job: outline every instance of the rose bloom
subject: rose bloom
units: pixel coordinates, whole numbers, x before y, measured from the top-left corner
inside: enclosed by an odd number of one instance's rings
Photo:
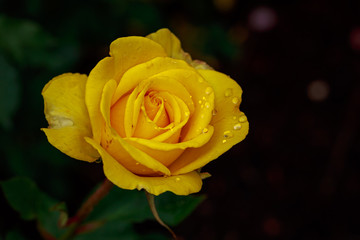
[[[143,189],[152,194],[157,195],[166,191],[170,191],[178,195],[185,195],[201,191],[202,179],[210,174],[200,172],[200,168],[216,158],[244,139],[248,132],[249,125],[245,114],[239,110],[242,92],[240,86],[228,76],[213,70],[204,62],[192,60],[189,54],[183,51],[178,38],[167,29],[161,29],[145,37],[134,36],[119,38],[110,44],[110,57],[105,57],[93,69],[88,76],[80,74],[67,73],[53,78],[44,88],[42,92],[45,104],[45,114],[49,127],[43,129],[50,143],[64,153],[75,159],[93,162],[101,157],[106,178],[119,187],[126,189]]]

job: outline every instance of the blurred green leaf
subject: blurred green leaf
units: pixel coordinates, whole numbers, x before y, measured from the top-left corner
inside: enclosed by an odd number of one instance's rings
[[[61,72],[67,69],[78,60],[79,54],[79,47],[75,41],[58,41],[45,31],[43,30],[41,26],[31,20],[11,18],[0,14],[0,31],[1,35],[0,42],[0,51],[4,52],[7,56],[16,62],[19,66],[26,67],[39,67],[48,69],[48,70]]]
[[[8,129],[12,126],[11,120],[12,116],[15,112],[19,104],[20,92],[20,86],[18,80],[18,74],[15,68],[8,63],[4,57],[0,55],[0,124],[3,128]]]
[[[90,215],[88,219],[89,221],[96,220],[103,220],[107,221],[112,220],[122,220],[126,222],[140,222],[145,220],[151,218],[152,215],[146,200],[145,194],[139,191],[135,191],[124,190],[114,186],[107,196],[95,207],[93,211]]]
[[[178,196],[169,192],[167,192],[155,198],[155,203],[157,207],[159,215],[166,224],[173,226],[177,225],[193,212],[199,204],[205,200],[205,195],[200,195]]]
[[[17,211],[24,220],[38,220],[40,228],[51,234],[56,237],[61,235],[60,234],[65,230],[58,227],[60,216],[64,217],[64,213],[66,216],[66,207],[64,203],[60,203],[50,197],[41,191],[33,181],[27,178],[21,177],[17,177],[6,181],[1,182],[1,186],[5,196],[11,207]]]
[[[146,199],[144,192],[135,190],[131,191],[121,189],[115,186],[110,192],[94,209],[87,220],[92,221],[102,221],[121,220],[125,222],[139,222],[150,219],[154,219]],[[186,218],[205,198],[204,196],[198,196],[194,195],[186,196],[178,196],[168,192],[155,198],[155,203],[161,219],[166,223],[173,226],[178,224]]]
[[[20,232],[14,230],[9,232],[6,235],[5,240],[24,240],[28,239],[24,237]]]
[[[0,14],[0,32],[2,37],[0,39],[0,49],[1,49],[16,61],[21,64],[38,64],[41,62],[45,62],[45,57],[47,62],[50,58],[48,58],[48,53],[44,50],[53,44],[53,39],[41,29],[39,25],[29,20],[23,20],[10,18]]]
[[[99,228],[95,229],[95,230],[80,234],[75,237],[74,240],[97,240],[101,239],[112,240],[124,239],[129,240],[137,240],[139,239],[137,235],[134,231],[131,225],[123,222],[121,220],[117,220],[115,221],[111,221],[107,222]]]

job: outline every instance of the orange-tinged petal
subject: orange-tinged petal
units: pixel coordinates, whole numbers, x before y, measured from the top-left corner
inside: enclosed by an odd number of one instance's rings
[[[239,85],[229,77],[221,73],[211,70],[198,70],[205,80],[210,83],[215,94],[215,106],[216,114],[212,119],[210,124],[214,127],[214,133],[209,142],[200,148],[195,148],[187,149],[170,167],[172,174],[179,174],[193,171],[193,170],[201,168],[209,162],[217,158],[236,144],[244,139],[248,132],[249,124],[245,115],[238,109],[241,102],[241,97],[242,91]]]
[[[140,190],[143,189],[150,193],[154,195],[158,195],[166,191],[170,191],[177,195],[186,195],[200,191],[202,185],[201,174],[195,171],[188,173],[176,176],[160,177],[148,177],[140,176],[136,175],[129,171],[120,164],[107,152],[98,144],[93,140],[93,139],[87,138],[86,139],[93,147],[97,149],[103,160],[104,172],[107,178],[116,185],[121,188],[131,190],[136,189]]]
[[[101,113],[104,120],[105,126],[103,127],[101,143],[102,147],[107,151],[120,163],[125,167],[131,171],[138,174],[149,174],[160,173],[163,175],[170,175],[170,170],[161,163],[157,161],[148,155],[127,142],[121,137],[118,134],[110,125],[110,110],[111,100],[116,88],[116,83],[113,79],[105,85],[102,96],[101,101]]]
[[[190,56],[188,53],[184,52],[182,48],[181,49],[181,44],[179,40],[169,29],[163,28],[154,33],[148,35],[147,38],[151,39],[156,42],[160,44],[165,50],[167,54],[169,57],[183,60],[189,63],[189,65],[192,61]]]
[[[87,79],[87,75],[73,74],[68,73],[55,77],[48,83],[47,83],[42,92],[45,104],[45,115],[50,127],[41,129],[45,132],[50,143],[64,153],[76,159],[92,162],[99,158],[98,154],[84,139],[84,137],[92,137],[92,134],[89,117],[85,103],[85,86]]]
[[[110,115],[111,125],[118,133],[121,137],[126,137],[126,135],[124,125],[125,112],[126,106],[129,96],[130,95],[125,95],[115,104],[112,106],[110,111],[111,111]]]

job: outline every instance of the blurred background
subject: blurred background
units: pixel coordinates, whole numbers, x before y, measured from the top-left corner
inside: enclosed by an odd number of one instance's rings
[[[193,1],[157,0],[89,0],[85,1],[59,0],[48,1],[42,0],[0,0],[0,181],[15,176],[27,176],[35,180],[39,187],[53,197],[67,202],[69,211],[73,213],[90,190],[104,178],[101,165],[72,160],[51,146],[39,128],[47,126],[43,113],[42,87],[53,77],[65,72],[89,73],[99,60],[108,55],[108,46],[115,38],[131,35],[146,35],[164,26],[170,29],[181,39],[183,47],[193,58],[206,61],[217,70],[228,74],[240,84],[244,92],[240,108],[249,117],[250,131],[246,139],[203,169],[213,175],[206,180],[202,192],[208,197],[188,218],[174,229],[183,239],[360,239],[360,137],[359,133],[360,113],[360,1],[338,1],[334,3],[323,0],[289,1],[285,4],[278,1],[202,0]],[[21,221],[15,211],[10,208],[4,197],[0,194],[0,240],[9,229],[18,228],[38,240],[34,223]]]

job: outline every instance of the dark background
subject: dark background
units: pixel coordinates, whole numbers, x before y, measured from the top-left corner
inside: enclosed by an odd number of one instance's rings
[[[359,203],[360,199],[360,138],[359,134],[360,112],[360,1],[289,1],[285,4],[275,1],[216,0],[212,1],[138,0],[117,1],[113,0],[87,1],[57,0],[53,1],[37,0],[20,1],[0,0],[0,60],[15,80],[0,89],[2,113],[0,123],[0,181],[16,175],[28,176],[35,180],[41,188],[54,197],[66,201],[70,211],[74,212],[93,186],[104,178],[101,166],[72,160],[53,148],[39,129],[47,126],[43,113],[42,87],[53,77],[64,72],[78,72],[88,74],[98,61],[108,55],[108,46],[115,38],[131,35],[146,35],[166,26],[179,37],[185,50],[195,59],[205,60],[216,69],[229,75],[240,84],[244,92],[240,108],[247,114],[250,124],[249,134],[245,140],[203,169],[213,175],[205,181],[202,192],[209,196],[187,220],[174,229],[185,239],[360,239]],[[0,232],[2,236],[11,227],[31,228],[31,223],[22,223],[1,196]]]

